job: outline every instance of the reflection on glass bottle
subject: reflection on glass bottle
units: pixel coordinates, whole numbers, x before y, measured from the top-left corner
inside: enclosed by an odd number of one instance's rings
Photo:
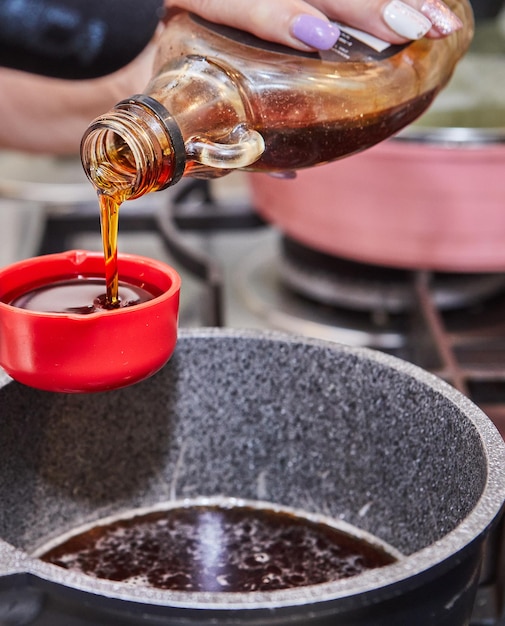
[[[82,140],[81,156],[86,173],[100,193],[113,196],[120,202],[176,183],[182,175],[213,178],[237,169],[276,172],[290,171],[332,161],[368,148],[394,134],[424,112],[438,92],[448,81],[457,62],[468,48],[473,32],[472,14],[467,0],[449,0],[448,4],[464,23],[464,28],[443,39],[423,39],[404,46],[391,46],[343,28],[340,39],[331,51],[311,54],[302,53],[262,41],[246,33],[210,23],[185,12],[175,13],[169,21],[159,46],[154,75],[145,92],[120,103],[89,126]]]

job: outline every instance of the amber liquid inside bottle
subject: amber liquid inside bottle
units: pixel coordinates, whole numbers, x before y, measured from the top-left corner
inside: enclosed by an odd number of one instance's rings
[[[194,15],[179,13],[170,21],[160,43],[154,76],[145,91],[169,110],[176,120],[186,141],[204,138],[219,145],[226,141],[231,129],[242,123],[257,131],[264,139],[264,151],[255,161],[242,168],[252,171],[280,172],[310,167],[348,156],[372,146],[396,133],[422,114],[449,79],[458,60],[468,47],[474,31],[471,10],[466,0],[447,0],[447,4],[462,20],[464,27],[450,36],[436,40],[426,38],[401,46],[369,44],[344,31],[332,50],[319,53],[302,53],[260,40],[246,33],[206,22]],[[198,161],[203,168],[209,160],[190,149],[187,162]],[[228,164],[215,160],[213,173],[210,167],[204,172],[210,177]]]
[[[208,23],[186,12],[175,12],[168,21],[159,45],[153,76],[145,92],[120,103],[89,126],[83,138],[81,152],[84,169],[99,193],[102,215],[102,228],[107,267],[108,298],[113,306],[117,296],[115,263],[118,207],[122,202],[174,184],[183,176],[214,178],[238,169],[253,171],[284,172],[327,163],[369,148],[399,131],[422,114],[449,79],[457,62],[469,46],[474,30],[468,0],[447,0],[448,5],[464,21],[462,29],[445,38],[417,40],[405,46],[369,47],[349,34],[330,51],[319,54],[306,54],[260,41],[245,33]]]

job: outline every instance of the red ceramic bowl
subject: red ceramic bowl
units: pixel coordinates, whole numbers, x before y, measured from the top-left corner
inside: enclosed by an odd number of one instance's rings
[[[79,277],[105,278],[104,259],[103,254],[78,250],[27,259],[0,269],[0,366],[14,379],[24,384],[44,390],[62,392],[90,392],[107,390],[132,384],[150,376],[162,367],[171,357],[176,343],[179,306],[180,278],[176,271],[166,264],[147,258],[131,255],[118,255],[118,268],[120,281],[146,288],[154,297],[147,301],[133,306],[110,310],[99,310],[85,315],[72,313],[52,313],[28,310],[10,304],[13,297],[40,286]]]

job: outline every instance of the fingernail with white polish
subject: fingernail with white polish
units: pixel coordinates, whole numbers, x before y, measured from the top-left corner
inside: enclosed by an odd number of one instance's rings
[[[340,34],[339,28],[334,23],[306,14],[297,17],[292,26],[292,35],[301,42],[313,48],[320,50],[328,50],[335,44]]]
[[[431,21],[434,28],[442,35],[448,35],[460,29],[464,25],[461,21],[449,8],[445,3],[440,0],[426,0],[421,8],[421,12]]]
[[[425,35],[432,27],[432,23],[430,19],[412,7],[400,0],[393,0],[384,7],[383,15],[383,19],[390,28],[399,35],[407,39],[414,40],[419,39]]]

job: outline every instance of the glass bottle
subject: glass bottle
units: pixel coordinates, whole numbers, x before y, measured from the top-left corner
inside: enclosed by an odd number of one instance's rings
[[[170,17],[159,46],[152,78],[144,93],[125,100],[91,123],[82,139],[81,156],[85,172],[100,193],[112,196],[119,202],[173,185],[184,175],[208,178],[221,176],[235,169],[254,171],[285,172],[329,162],[365,149],[396,133],[424,112],[449,79],[457,62],[468,48],[473,34],[472,12],[468,0],[448,0],[447,4],[463,21],[465,27],[449,36],[439,39],[422,39],[403,46],[393,46],[343,27],[342,35],[332,51],[317,53],[302,53],[260,40],[247,33],[209,23],[187,12],[176,12]]]

